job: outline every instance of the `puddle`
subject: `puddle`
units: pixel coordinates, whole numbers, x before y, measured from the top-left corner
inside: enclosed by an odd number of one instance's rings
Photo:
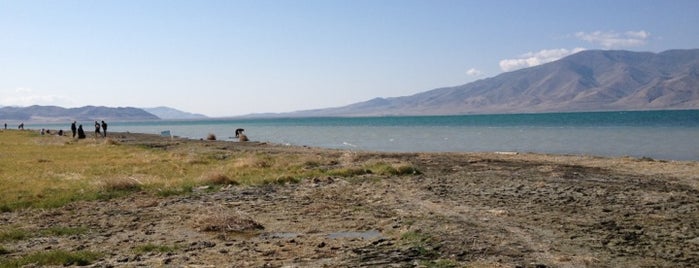
[[[360,232],[336,232],[328,234],[327,237],[332,239],[343,238],[352,238],[371,239],[381,237],[381,233],[379,231],[375,230],[368,230],[370,231]]]

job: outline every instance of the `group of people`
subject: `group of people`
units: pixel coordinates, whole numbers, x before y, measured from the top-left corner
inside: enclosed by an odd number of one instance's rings
[[[107,135],[107,129],[108,125],[105,121],[101,121],[101,125],[98,121],[95,121],[95,137],[106,137]],[[86,138],[86,135],[83,129],[82,124],[76,127],[76,121],[74,121],[71,125],[71,127],[72,137],[75,138],[77,133],[77,135],[78,139],[82,139]]]
[[[18,130],[24,130],[24,124],[22,121],[18,126]],[[8,123],[4,123],[4,130],[7,130],[8,125],[6,124]]]

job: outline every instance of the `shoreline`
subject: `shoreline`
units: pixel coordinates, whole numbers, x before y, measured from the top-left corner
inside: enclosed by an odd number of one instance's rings
[[[68,179],[85,178],[89,184],[114,172],[143,183],[154,180],[148,171],[158,164],[174,170],[172,181],[194,169],[216,165],[201,170],[203,176],[214,169],[233,180],[252,169],[273,170],[282,160],[289,163],[271,181],[259,184],[231,183],[195,186],[185,193],[164,196],[141,187],[107,199],[75,201],[55,208],[33,208],[5,211],[0,214],[0,264],[10,265],[44,252],[96,256],[85,261],[94,266],[176,266],[229,265],[242,267],[329,266],[339,267],[378,266],[574,267],[657,266],[689,267],[699,262],[699,231],[695,227],[699,217],[699,163],[628,158],[534,154],[462,153],[401,153],[369,152],[288,146],[268,143],[213,141],[164,138],[154,134],[116,133],[107,139],[90,139],[75,142],[65,138],[31,137],[27,146],[54,150],[120,150],[131,153],[122,159],[106,158],[111,162],[132,161],[116,170],[107,168],[92,179],[82,173],[94,169],[98,159],[83,159],[78,165],[86,170],[66,173]],[[59,159],[28,155],[30,166],[47,168],[42,174],[60,174]],[[297,180],[288,175],[293,169],[308,172]],[[399,172],[381,172],[390,165],[407,168]],[[391,164],[371,171],[379,163]]]
[[[337,150],[341,151],[345,150],[369,153],[421,154],[440,154],[444,153],[461,154],[490,154],[510,156],[517,155],[543,155],[573,158],[581,157],[582,158],[595,158],[622,159],[637,160],[655,162],[682,162],[699,163],[699,159],[695,160],[689,159],[657,159],[645,156],[613,155],[600,155],[580,153],[581,154],[571,153],[553,153],[529,151],[524,152],[520,151],[427,151],[393,151],[367,150],[352,148],[335,148],[301,145],[297,145],[277,143],[266,141],[259,141],[254,140],[246,142],[252,144],[267,144],[275,146],[287,147],[310,148],[321,150]],[[152,133],[126,132],[110,132],[107,138],[114,138],[112,135],[132,136],[136,135],[147,140],[167,139],[167,137]],[[205,137],[198,138],[184,137],[174,135],[169,138],[175,139],[195,141],[207,141]],[[239,143],[235,140],[228,137],[224,139],[213,140],[216,142],[228,142]],[[86,131],[87,139],[94,138],[94,132]],[[23,131],[33,131],[38,133],[42,129],[26,129]],[[64,136],[68,137],[70,134],[70,130],[67,132],[64,131]],[[57,133],[58,129],[51,129],[51,133]],[[10,131],[17,129],[7,129]]]
[[[233,120],[211,120],[146,123],[114,123],[109,126],[113,130],[159,134],[162,130],[170,130],[174,135],[196,139],[205,138],[210,132],[223,140],[231,139],[236,128],[245,128],[247,136],[255,140],[300,146],[304,145],[327,148],[393,152],[485,152],[500,151],[535,152],[553,154],[593,155],[613,157],[631,156],[640,158],[647,157],[662,160],[699,161],[699,143],[694,137],[699,135],[699,124],[691,119],[660,119],[648,117],[634,121],[635,116],[619,121],[603,118],[593,121],[578,114],[574,123],[557,123],[548,117],[533,119],[523,115],[513,118],[508,115],[502,115],[495,121],[471,117],[438,117],[436,122],[422,118],[403,117],[392,120],[381,118],[320,119],[254,120],[241,121]],[[67,128],[66,124],[49,126],[51,128]],[[37,125],[31,128],[46,127]]]

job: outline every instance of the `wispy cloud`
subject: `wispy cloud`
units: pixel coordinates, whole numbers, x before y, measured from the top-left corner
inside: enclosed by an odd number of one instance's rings
[[[483,72],[475,68],[471,68],[465,72],[469,76],[479,76],[483,74]]]
[[[505,59],[500,61],[499,64],[501,69],[506,72],[515,70],[523,68],[531,67],[554,61],[569,55],[585,50],[584,48],[580,48],[568,49],[560,48],[562,49],[555,49],[541,50],[537,52],[530,52],[523,54],[518,57],[514,59]]]
[[[13,89],[5,90],[0,98],[0,106],[20,106],[43,105],[71,106],[77,102],[71,98],[53,94],[43,94],[40,92],[36,92],[32,88],[22,87]]]
[[[644,45],[651,36],[649,32],[642,30],[640,31],[628,31],[623,33],[619,33],[612,31],[597,31],[589,33],[583,32],[579,32],[575,33],[575,37],[581,40],[596,44],[606,48],[615,48],[634,47]]]

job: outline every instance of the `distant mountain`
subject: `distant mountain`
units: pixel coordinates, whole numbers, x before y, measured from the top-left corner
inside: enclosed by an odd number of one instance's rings
[[[409,96],[386,98],[378,98],[342,107],[294,112],[282,116],[371,116],[394,115],[441,115],[497,113],[561,112],[584,111],[687,109],[699,109],[699,48],[691,50],[671,50],[659,53],[590,50],[581,52],[550,63],[506,73],[460,86],[440,88]]]
[[[206,115],[190,113],[167,107],[160,106],[162,107],[148,108],[142,108],[146,111],[157,116],[162,119],[199,119],[208,118]]]
[[[35,105],[28,107],[4,107],[0,108],[0,120],[14,121],[41,122],[67,122],[75,120],[80,121],[93,121],[97,120],[114,121],[156,120],[158,120],[158,117],[141,109],[129,107],[120,107],[116,108],[106,107],[87,106],[78,108],[65,108],[54,106],[41,106]]]

